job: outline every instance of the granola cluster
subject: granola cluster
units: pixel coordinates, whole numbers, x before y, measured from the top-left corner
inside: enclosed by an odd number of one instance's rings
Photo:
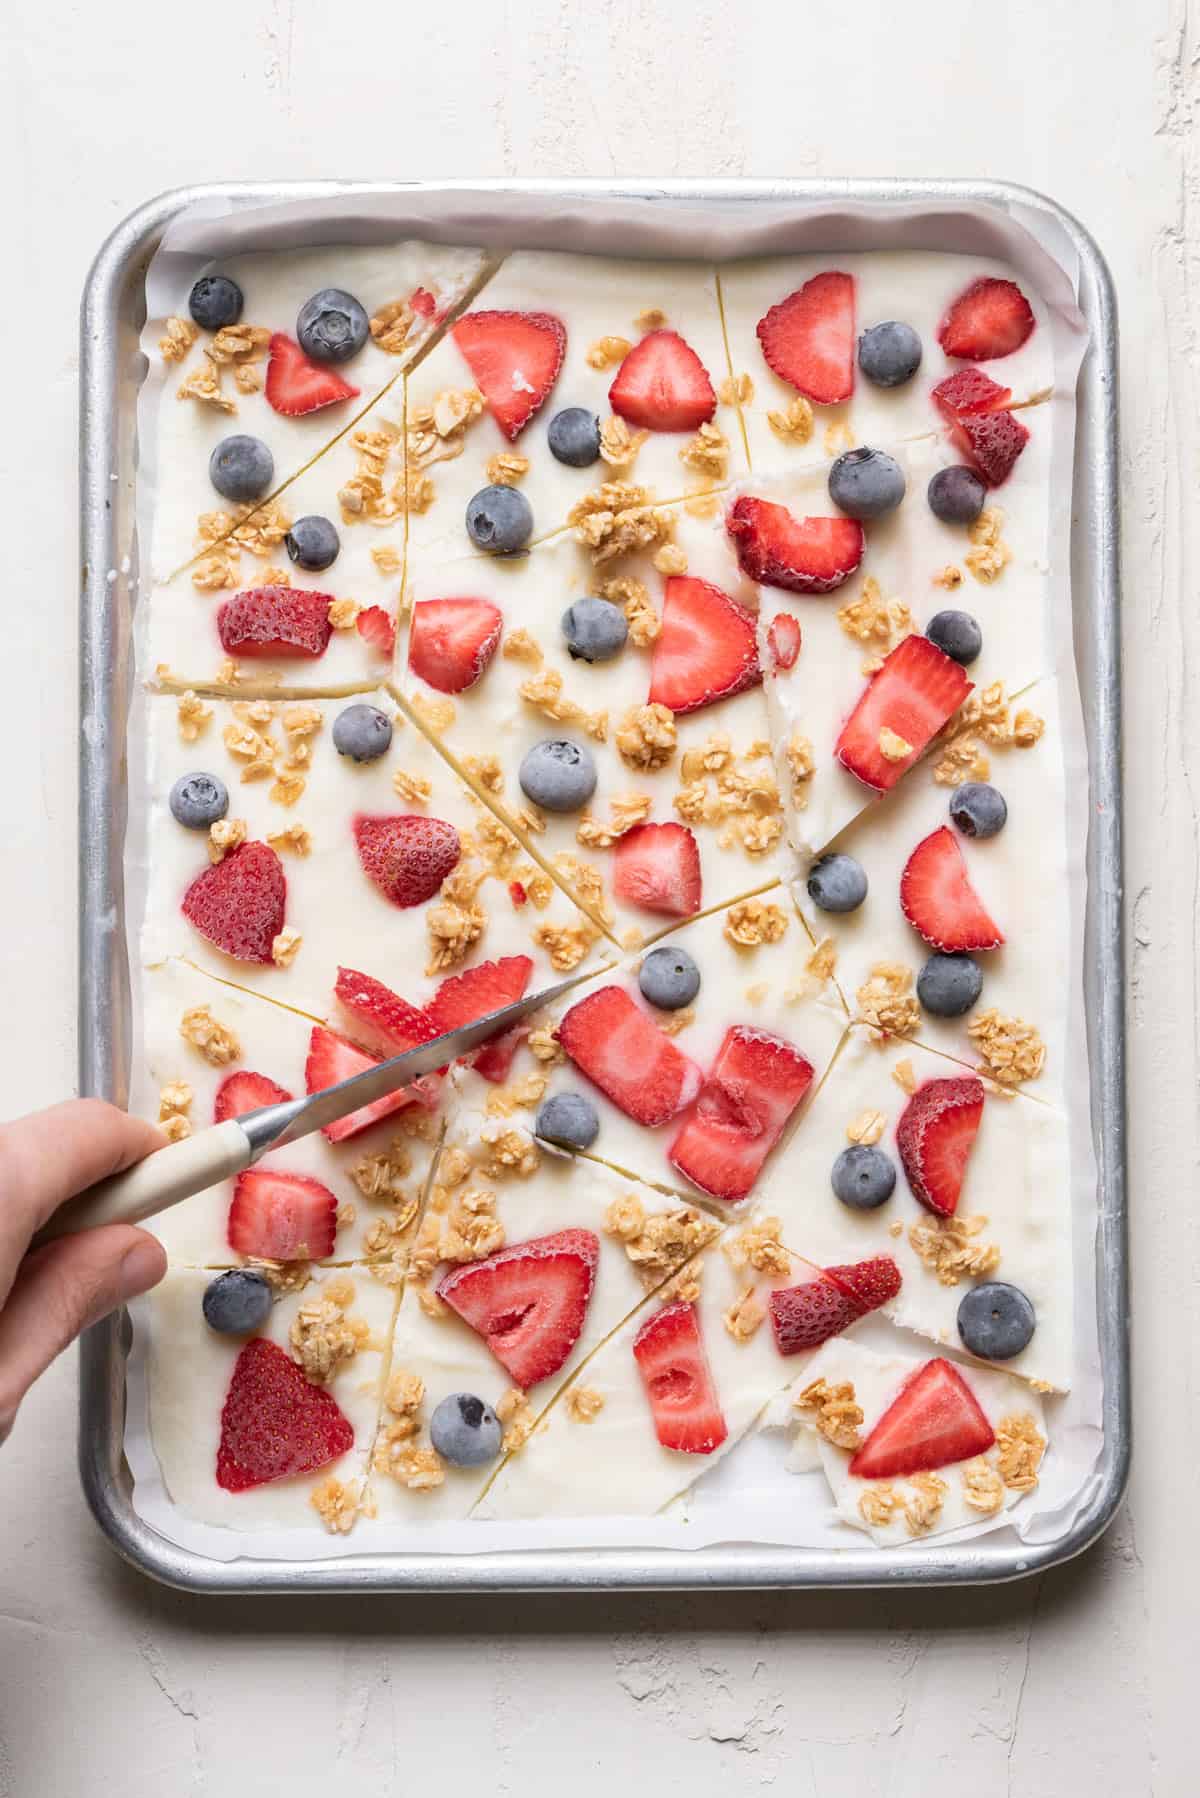
[[[599,583],[599,596],[622,607],[627,622],[630,641],[637,647],[646,648],[651,646],[661,634],[661,621],[650,600],[648,589],[642,581],[630,576],[613,576]]]
[[[645,1289],[652,1290],[678,1272],[720,1233],[720,1226],[691,1207],[647,1215],[639,1198],[631,1192],[612,1202],[605,1215],[604,1226],[606,1233],[620,1240]]]
[[[777,904],[760,898],[752,898],[731,906],[726,915],[723,934],[735,946],[748,948],[780,942],[787,931],[788,920],[783,908]]]
[[[885,599],[876,579],[868,576],[864,581],[859,597],[844,604],[836,615],[842,630],[856,642],[870,648],[872,653],[862,666],[863,674],[874,674],[882,665],[882,660],[901,638],[913,630],[913,621],[909,606],[898,599]]]
[[[931,758],[935,783],[956,787],[966,781],[986,781],[990,778],[991,764],[985,749],[1031,748],[1044,734],[1044,720],[1028,708],[1021,708],[1014,714],[1002,682],[996,682],[983,689],[972,691],[936,740]]]
[[[770,409],[767,413],[767,422],[774,435],[787,445],[801,446],[808,443],[812,436],[814,425],[814,415],[812,405],[804,396],[797,394],[791,400],[785,410]]]
[[[900,963],[880,962],[870,968],[867,979],[856,991],[858,1014],[861,1019],[883,1034],[878,1040],[882,1043],[889,1036],[911,1036],[917,1032],[920,1022],[920,1007],[913,990],[912,970]]]
[[[656,702],[629,709],[620,719],[613,740],[622,759],[629,767],[648,772],[656,771],[668,765],[676,753],[677,741],[675,715],[664,705]]]
[[[1037,1485],[1041,1460],[1047,1444],[1031,1414],[1026,1412],[1004,1416],[996,1426],[997,1453],[997,1470],[1006,1487],[1023,1493]]]
[[[158,1121],[169,1141],[177,1141],[191,1134],[192,1127],[188,1116],[194,1097],[193,1089],[187,1081],[177,1080],[166,1083],[160,1090],[159,1100]]]
[[[371,1341],[370,1328],[364,1319],[348,1315],[348,1308],[354,1302],[355,1291],[352,1281],[343,1275],[327,1281],[315,1295],[301,1303],[291,1324],[289,1338],[295,1357],[312,1383],[324,1385]]]
[[[982,1066],[998,1085],[1011,1088],[1038,1077],[1044,1069],[1046,1054],[1045,1043],[1036,1027],[1019,1018],[1005,1015],[991,1006],[968,1023],[968,1036],[977,1047],[982,1059]]]
[[[577,541],[589,550],[594,564],[601,565],[621,555],[652,548],[667,541],[673,532],[674,520],[669,510],[655,505],[648,488],[624,481],[605,482],[579,501],[568,514],[568,524],[574,528]]]
[[[611,803],[609,823],[604,823],[587,813],[582,816],[576,831],[576,839],[582,846],[595,849],[605,849],[637,826],[646,821],[650,813],[652,802],[649,795],[633,792],[615,796]]]
[[[851,1381],[831,1385],[822,1378],[810,1383],[793,1400],[794,1408],[802,1412],[812,1412],[811,1422],[820,1434],[833,1445],[854,1452],[861,1444],[861,1427],[864,1420],[864,1412],[856,1400],[855,1390]]]
[[[687,441],[679,451],[680,460],[689,470],[717,481],[723,480],[728,472],[730,449],[729,439],[716,424],[709,422],[701,425],[696,435]]]
[[[384,1412],[372,1454],[372,1468],[411,1492],[431,1491],[444,1484],[445,1474],[444,1464],[433,1448],[418,1441],[422,1428],[421,1416],[425,1395],[424,1383],[419,1376],[404,1370],[394,1370],[389,1379],[384,1397]]]
[[[1001,535],[1005,515],[999,507],[991,506],[985,508],[968,528],[968,536],[973,546],[964,559],[969,571],[982,583],[990,583],[999,578],[1013,556],[1010,548]]]
[[[786,1277],[791,1271],[791,1256],[782,1243],[782,1220],[776,1216],[764,1216],[748,1223],[739,1231],[727,1234],[722,1244],[722,1249],[734,1270],[740,1272],[747,1268],[774,1277]]]
[[[649,434],[646,430],[631,431],[626,420],[613,414],[603,424],[600,431],[600,456],[609,467],[619,471],[624,471],[631,467]]]
[[[233,1031],[214,1017],[208,1005],[198,1005],[185,1010],[180,1021],[180,1035],[214,1067],[224,1067],[239,1059],[242,1053],[240,1042]]]
[[[989,1222],[986,1215],[965,1216],[957,1214],[949,1217],[924,1216],[908,1228],[908,1242],[919,1258],[943,1286],[954,1287],[964,1278],[987,1278],[1000,1266],[1001,1252],[997,1245],[976,1240]]]
[[[743,754],[737,754],[727,733],[713,733],[703,745],[685,751],[679,767],[683,784],[673,799],[674,810],[690,826],[708,825],[718,830],[717,842],[723,849],[739,845],[751,858],[768,854],[776,847],[783,833],[782,803],[768,741],[755,739]]]
[[[541,668],[522,683],[519,690],[522,699],[545,717],[556,723],[579,724],[586,734],[599,742],[606,742],[608,731],[608,715],[606,711],[591,713],[563,693],[563,677],[559,671],[548,668]]]
[[[310,1504],[318,1513],[326,1529],[332,1534],[349,1534],[360,1516],[374,1517],[376,1513],[374,1501],[365,1482],[355,1480],[343,1482],[333,1475],[328,1475],[315,1486],[310,1496]]]

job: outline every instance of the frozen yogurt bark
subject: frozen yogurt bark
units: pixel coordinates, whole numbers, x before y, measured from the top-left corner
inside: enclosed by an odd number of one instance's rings
[[[828,1342],[808,1364],[797,1384],[795,1403],[803,1436],[814,1437],[839,1517],[883,1547],[909,1544],[1002,1516],[1035,1489],[1046,1444],[1045,1423],[1038,1397],[1006,1374],[944,1360],[924,1361],[905,1353],[881,1354],[849,1338]],[[870,1476],[855,1464],[861,1453],[867,1465],[912,1467],[912,1471]]]

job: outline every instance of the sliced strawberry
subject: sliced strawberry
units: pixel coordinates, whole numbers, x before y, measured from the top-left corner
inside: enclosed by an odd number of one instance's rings
[[[375,978],[352,969],[339,967],[334,992],[349,1029],[361,1045],[382,1060],[432,1041],[439,1033],[426,1011],[411,1004]]]
[[[639,824],[618,840],[613,852],[612,888],[616,896],[647,911],[680,918],[693,916],[701,907],[701,868],[698,844],[691,829],[676,822]]]
[[[426,1007],[435,1034],[443,1034],[516,1002],[524,995],[533,971],[533,960],[524,954],[482,963],[458,975],[449,976],[442,981]],[[479,1074],[497,1084],[507,1077],[518,1045],[528,1033],[528,1025],[519,1025],[481,1047],[469,1060]]]
[[[593,992],[566,1011],[556,1034],[566,1054],[623,1112],[649,1128],[664,1124],[691,1104],[701,1087],[701,1071],[620,987],[608,985]]]
[[[488,1348],[519,1386],[526,1390],[560,1370],[581,1335],[593,1288],[599,1253],[599,1238],[589,1230],[573,1228],[505,1247],[486,1259],[457,1268],[439,1281],[436,1292],[485,1342]]]
[[[216,1465],[216,1483],[226,1491],[239,1492],[297,1474],[314,1472],[345,1454],[354,1444],[354,1429],[330,1394],[307,1380],[300,1366],[276,1343],[261,1337],[249,1341],[238,1354],[222,1409]]]
[[[966,459],[988,486],[997,487],[1006,481],[1029,439],[1030,431],[1012,411],[1000,410],[983,414],[963,416],[950,434]]]
[[[298,343],[284,333],[276,332],[270,337],[268,362],[265,379],[265,398],[276,412],[287,417],[298,417],[357,396],[361,390],[342,379],[331,366],[313,361],[304,352]]]
[[[328,1187],[311,1177],[263,1164],[247,1170],[237,1177],[227,1219],[227,1239],[235,1253],[275,1261],[314,1260],[332,1253],[336,1232],[337,1200]]]
[[[779,613],[772,618],[767,630],[768,650],[772,672],[786,671],[794,666],[801,650],[802,640],[801,626],[790,613]]]
[[[771,1291],[768,1302],[769,1315],[777,1349],[781,1355],[788,1356],[815,1348],[828,1339],[842,1333],[862,1315],[850,1296],[820,1270],[814,1269],[810,1278],[794,1286]]]
[[[662,703],[677,713],[688,713],[736,694],[761,681],[754,616],[717,587],[694,576],[671,576],[666,580],[660,633],[652,651],[649,703]]]
[[[947,376],[933,388],[931,397],[947,422],[953,424],[963,417],[971,414],[986,413],[1005,407],[1012,398],[1011,389],[996,382],[980,368],[967,367]]]
[[[378,605],[363,608],[356,616],[355,627],[361,639],[379,656],[390,661],[394,652],[395,640],[395,624],[388,612]]]
[[[857,1308],[859,1315],[864,1315],[888,1302],[898,1294],[902,1283],[899,1267],[891,1256],[881,1255],[852,1264],[832,1266],[824,1269],[825,1277],[839,1288]]]
[[[900,883],[900,905],[906,919],[932,947],[946,953],[989,950],[1000,946],[1005,939],[972,887],[956,834],[944,825],[922,840],[910,855],[902,873]]]
[[[850,274],[828,270],[816,276],[767,312],[756,328],[765,359],[774,374],[817,403],[833,404],[850,398],[855,386],[855,281]]]
[[[206,867],[188,886],[181,903],[182,912],[196,930],[216,947],[235,959],[267,965],[272,964],[272,943],[284,927],[287,889],[286,878],[278,855],[265,843],[248,840],[226,854],[219,863]]]
[[[437,312],[437,303],[435,297],[424,288],[419,286],[410,294],[408,303],[414,312],[425,318],[432,318]]]
[[[609,401],[614,412],[639,428],[665,432],[694,431],[714,417],[717,401],[710,377],[696,353],[679,334],[666,328],[649,332],[626,355],[609,390]]]
[[[726,530],[733,540],[741,570],[751,581],[797,593],[826,593],[838,588],[861,563],[866,540],[860,521],[840,516],[797,517],[784,506],[745,494],[736,501],[726,517]]]
[[[911,1096],[897,1124],[896,1141],[905,1174],[914,1198],[937,1216],[951,1216],[956,1212],[969,1158],[982,1119],[985,1093],[981,1081],[972,1075],[929,1080]]]
[[[366,874],[387,899],[400,908],[409,908],[431,899],[461,858],[461,842],[456,828],[437,818],[411,814],[372,816],[359,814],[352,822],[358,856]]]
[[[231,1118],[238,1118],[258,1108],[289,1101],[294,1096],[264,1074],[240,1069],[228,1075],[220,1084],[214,1097],[214,1122],[219,1124]]]
[[[928,1361],[908,1380],[849,1463],[849,1473],[865,1480],[898,1478],[960,1462],[985,1453],[996,1442],[993,1429],[962,1374],[944,1358]]]
[[[669,1162],[702,1190],[723,1201],[738,1202],[749,1194],[767,1156],[812,1082],[813,1066],[788,1040],[744,1025],[729,1028],[702,1086],[694,1110],[684,1122],[669,1151]]]
[[[347,1039],[318,1024],[312,1030],[305,1070],[306,1091],[311,1094],[379,1065],[378,1058],[366,1055]],[[338,1143],[359,1134],[387,1116],[423,1098],[410,1088],[402,1088],[375,1101],[324,1127],[322,1133],[329,1142]]]
[[[523,908],[528,902],[528,893],[524,884],[518,880],[508,882],[508,890],[511,902],[515,909]]]
[[[306,590],[272,586],[239,592],[218,606],[217,627],[221,645],[228,655],[240,658],[318,659],[325,653],[333,630],[329,617],[330,595]]]
[[[639,1329],[632,1345],[651,1409],[657,1439],[663,1447],[685,1454],[710,1454],[725,1441],[729,1432],[719,1404],[694,1305],[675,1300],[653,1313]]]
[[[567,340],[565,327],[558,318],[545,312],[483,311],[466,314],[453,328],[452,335],[500,429],[513,442],[552,391],[564,358]]]
[[[973,361],[986,361],[1011,354],[1026,342],[1035,327],[1034,313],[1021,290],[1013,281],[982,276],[973,282],[951,303],[938,328],[938,340],[947,356]]]
[[[973,689],[962,667],[921,635],[912,634],[902,640],[871,679],[842,728],[834,751],[838,760],[865,785],[882,792],[895,786]],[[884,740],[893,753],[885,754],[880,739],[884,730],[891,734]],[[908,753],[898,753],[900,744],[908,744]]]
[[[409,641],[409,665],[421,679],[440,692],[453,695],[472,687],[485,673],[501,638],[502,614],[494,604],[481,598],[463,597],[418,601],[413,608]]]

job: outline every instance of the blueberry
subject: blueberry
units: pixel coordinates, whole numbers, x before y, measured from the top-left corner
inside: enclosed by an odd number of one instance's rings
[[[981,993],[983,977],[979,965],[968,955],[960,953],[934,953],[928,957],[920,971],[916,985],[917,997],[922,1007],[933,1016],[951,1018],[962,1016],[976,1003]]]
[[[390,746],[393,730],[391,721],[383,711],[368,703],[359,702],[345,708],[335,717],[332,733],[334,746],[338,753],[360,763],[374,761],[384,754]]]
[[[672,946],[661,946],[650,951],[643,960],[639,973],[639,989],[648,1002],[661,1009],[673,1011],[688,1005],[695,999],[701,984],[700,970],[692,957],[686,950]]]
[[[296,331],[298,340],[307,355],[316,362],[340,364],[348,360],[362,348],[369,334],[369,324],[365,310],[356,298],[342,289],[328,288],[320,291],[305,302],[298,315]]]
[[[611,602],[595,597],[586,597],[574,602],[563,614],[562,627],[570,657],[591,663],[607,661],[616,656],[624,646],[628,636],[628,625],[622,609]]]
[[[336,560],[340,549],[340,539],[338,531],[330,520],[320,515],[307,515],[295,521],[284,540],[289,558],[304,570],[314,572],[326,569]]]
[[[860,336],[858,346],[858,364],[864,375],[877,385],[887,388],[898,386],[912,378],[921,362],[922,346],[920,336],[910,325],[897,321],[888,321],[870,328]]]
[[[938,519],[950,524],[970,524],[978,518],[986,499],[986,487],[973,470],[964,465],[953,465],[937,472],[930,481],[927,491],[928,505]]]
[[[952,795],[949,808],[951,820],[962,834],[974,838],[989,838],[999,833],[1007,820],[1007,804],[1002,794],[990,784],[979,782],[968,782],[959,787]]]
[[[269,1316],[272,1304],[271,1288],[263,1274],[249,1269],[233,1269],[221,1274],[210,1282],[204,1292],[202,1302],[203,1315],[210,1328],[219,1333],[243,1335],[258,1331]]]
[[[455,1393],[442,1400],[433,1411],[429,1425],[431,1442],[436,1452],[446,1461],[456,1466],[477,1466],[496,1459],[501,1449],[502,1427],[491,1407],[473,1394]]]
[[[259,439],[246,434],[233,434],[221,440],[213,450],[209,463],[209,475],[212,485],[221,496],[240,503],[257,500],[270,488],[274,477],[273,455],[267,445]]]
[[[533,516],[529,501],[517,489],[501,485],[491,485],[477,492],[468,503],[466,513],[466,529],[473,543],[480,549],[498,555],[514,554],[524,548],[533,532]]]
[[[193,320],[202,329],[214,332],[237,322],[242,313],[244,301],[240,287],[230,279],[221,275],[201,277],[194,285],[189,296],[189,309]]]
[[[546,739],[534,745],[523,757],[519,770],[519,783],[523,792],[535,805],[554,813],[567,813],[580,810],[593,795],[597,782],[597,772],[591,752],[585,747],[569,739]]]
[[[977,658],[982,648],[982,632],[977,620],[970,613],[948,608],[935,614],[926,627],[926,637],[941,651],[963,666],[968,665]]]
[[[600,427],[598,417],[583,407],[569,407],[560,411],[551,419],[548,430],[548,442],[550,450],[557,460],[568,466],[580,468],[595,464],[600,452]]]
[[[906,489],[905,476],[897,462],[885,452],[863,447],[846,451],[833,462],[828,479],[828,490],[833,503],[845,514],[858,519],[879,517],[900,505]]]
[[[585,1150],[594,1142],[599,1132],[600,1122],[596,1107],[589,1097],[574,1091],[563,1091],[546,1098],[539,1107],[535,1117],[534,1129],[536,1135],[563,1148]]]
[[[962,1344],[973,1354],[991,1360],[1007,1360],[1020,1353],[1032,1338],[1036,1327],[1036,1316],[1033,1305],[1023,1291],[1007,1282],[991,1281],[979,1284],[964,1296],[958,1308],[957,1325]]]
[[[846,913],[857,909],[867,897],[868,883],[866,872],[858,861],[845,853],[833,852],[822,857],[814,863],[808,876],[807,889],[810,897],[821,910],[833,913]]]
[[[169,799],[170,810],[177,822],[190,829],[206,830],[215,822],[225,817],[229,804],[229,795],[226,785],[219,777],[204,772],[182,775],[171,788]]]
[[[896,1184],[896,1168],[890,1157],[876,1146],[852,1145],[841,1152],[834,1162],[831,1177],[834,1194],[842,1203],[853,1209],[870,1210],[878,1208],[890,1198]]]

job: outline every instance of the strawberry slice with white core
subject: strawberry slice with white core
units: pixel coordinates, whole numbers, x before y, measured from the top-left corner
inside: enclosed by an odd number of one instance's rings
[[[794,666],[801,650],[802,636],[800,624],[790,613],[778,613],[771,619],[767,632],[767,641],[771,672],[787,671]]]
[[[289,1101],[293,1096],[266,1075],[249,1070],[238,1070],[226,1077],[217,1089],[214,1100],[214,1122],[219,1124],[231,1118],[238,1118],[258,1108]]]
[[[968,415],[989,413],[1007,406],[1012,397],[1011,389],[998,383],[982,370],[975,367],[967,367],[946,377],[933,388],[931,397],[947,422],[951,424]]]
[[[663,432],[692,432],[714,417],[717,401],[711,380],[698,355],[677,332],[667,329],[651,330],[626,355],[609,390],[609,402],[614,412],[638,428]]]
[[[993,1429],[961,1372],[945,1359],[939,1358],[927,1362],[908,1380],[849,1463],[849,1473],[863,1479],[899,1478],[960,1462],[985,1453],[996,1442]]]
[[[612,885],[615,896],[651,912],[679,918],[692,917],[701,907],[702,880],[699,849],[692,829],[675,822],[639,824],[617,841],[613,853]]]
[[[355,627],[359,636],[375,654],[390,662],[395,648],[395,626],[391,617],[381,606],[371,606],[360,610],[355,619]]]
[[[421,814],[359,815],[352,821],[355,843],[363,870],[380,892],[397,907],[406,909],[432,899],[461,857],[461,842],[457,830],[447,822]]]
[[[839,1288],[857,1308],[860,1315],[864,1315],[888,1302],[898,1294],[902,1281],[899,1267],[891,1256],[881,1255],[852,1264],[831,1266],[824,1269],[825,1277]]]
[[[839,587],[860,564],[865,548],[864,530],[859,520],[841,516],[797,517],[782,505],[745,494],[737,500],[726,516],[726,529],[734,543],[740,569],[752,581],[787,591],[808,594],[828,593]]]
[[[813,1066],[800,1050],[785,1039],[744,1025],[729,1028],[702,1086],[695,1107],[682,1126],[668,1153],[671,1164],[709,1196],[735,1203],[747,1197],[767,1157],[812,1083]]]
[[[729,1431],[721,1410],[694,1306],[680,1300],[667,1304],[650,1316],[637,1332],[632,1346],[651,1409],[657,1439],[663,1447],[677,1452],[700,1455],[713,1453],[726,1439]]]
[[[358,396],[360,390],[343,379],[327,364],[317,363],[309,358],[298,343],[283,333],[277,332],[270,337],[268,363],[265,378],[265,398],[276,412],[286,417],[299,417]]]
[[[714,585],[693,576],[671,576],[666,580],[660,633],[652,652],[649,702],[665,704],[675,713],[685,714],[736,694],[761,682],[754,616]]]
[[[992,277],[981,277],[972,282],[949,306],[938,327],[938,341],[947,356],[978,362],[996,359],[1013,353],[1025,343],[1035,328],[1034,314],[1021,289],[1013,281]]]
[[[973,686],[960,665],[920,634],[904,637],[872,678],[842,728],[835,748],[836,758],[865,785],[881,792],[894,787],[966,698]]]
[[[270,966],[273,960],[272,944],[285,925],[287,880],[277,853],[268,845],[254,840],[242,843],[215,865],[208,865],[189,885],[180,904],[185,917],[206,940],[234,959]]]
[[[918,1202],[937,1216],[953,1216],[959,1202],[969,1160],[983,1115],[985,1092],[981,1081],[972,1075],[929,1080],[912,1095],[902,1113],[896,1131],[897,1148],[909,1187]]]
[[[259,1336],[246,1344],[238,1354],[222,1409],[215,1474],[218,1486],[229,1492],[244,1491],[280,1479],[316,1471],[343,1456],[354,1444],[354,1429],[329,1392],[307,1380],[300,1366],[277,1344]]]
[[[955,831],[944,825],[921,841],[909,857],[900,879],[900,905],[906,919],[932,947],[945,953],[984,951],[999,947],[1005,940],[971,885],[966,865]]]
[[[263,1164],[238,1175],[227,1219],[228,1245],[238,1254],[279,1262],[319,1259],[332,1253],[336,1233],[337,1201],[330,1189],[314,1178]]]
[[[426,1008],[435,1035],[443,1034],[518,1001],[525,994],[533,969],[532,959],[522,954],[482,963],[458,975],[447,976],[440,984]],[[478,1049],[468,1061],[485,1078],[498,1084],[507,1077],[516,1050],[530,1027],[522,1023]]]
[[[366,1055],[351,1042],[323,1026],[315,1026],[312,1032],[305,1071],[306,1090],[310,1095],[379,1064],[379,1058]],[[357,1135],[393,1113],[425,1097],[407,1088],[402,1088],[324,1127],[322,1133],[329,1142],[338,1143]]]
[[[1011,411],[999,410],[994,412],[966,415],[954,426],[951,435],[966,460],[989,487],[998,487],[1006,481],[1030,437],[1029,429]]]
[[[275,586],[241,591],[219,605],[216,623],[221,644],[227,655],[242,659],[267,658],[297,660],[317,660],[324,654],[333,631],[328,612],[333,597],[325,593]]]
[[[453,328],[452,335],[503,434],[513,442],[552,391],[564,358],[567,338],[565,327],[558,318],[545,312],[483,311],[466,314]]]
[[[502,614],[494,604],[481,598],[459,597],[419,601],[413,606],[409,643],[409,665],[421,679],[440,692],[453,695],[476,685],[488,667],[501,638]]]
[[[825,1341],[843,1332],[862,1315],[848,1295],[819,1269],[813,1267],[808,1278],[793,1286],[772,1291],[768,1300],[768,1310],[777,1351],[784,1357],[816,1348]]]
[[[442,1278],[436,1293],[485,1341],[486,1345],[517,1385],[526,1391],[561,1369],[581,1335],[592,1293],[599,1254],[599,1238],[589,1230],[573,1228],[508,1246],[482,1261],[462,1266]]]
[[[599,989],[567,1010],[556,1033],[567,1056],[627,1115],[650,1128],[667,1123],[693,1102],[702,1084],[702,1072],[632,999],[623,988],[609,985]]]
[[[855,283],[852,276],[837,270],[818,274],[767,312],[757,325],[757,335],[766,361],[774,374],[816,403],[835,404],[850,398],[855,386]]]

